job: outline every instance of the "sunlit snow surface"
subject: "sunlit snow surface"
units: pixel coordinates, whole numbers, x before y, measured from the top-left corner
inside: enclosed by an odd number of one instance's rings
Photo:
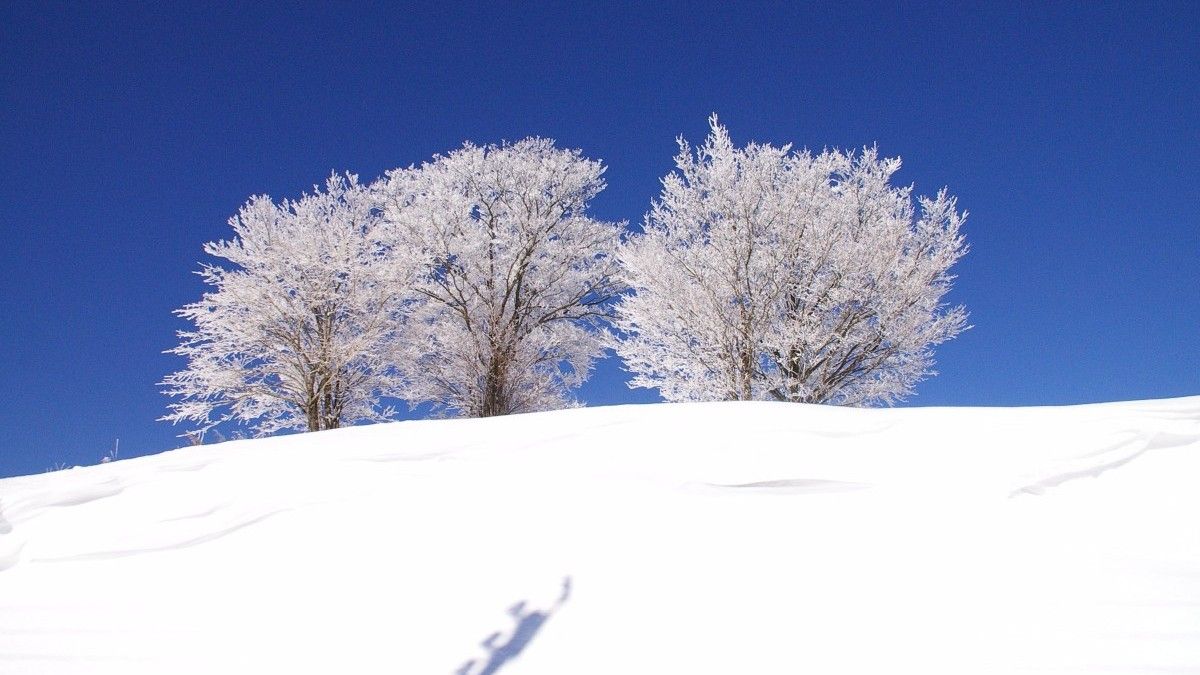
[[[621,406],[479,420],[410,422],[200,447],[86,468],[0,481],[0,673],[155,673],[491,674],[762,673],[1200,673],[1200,397],[1060,408],[859,410],[763,403]]]

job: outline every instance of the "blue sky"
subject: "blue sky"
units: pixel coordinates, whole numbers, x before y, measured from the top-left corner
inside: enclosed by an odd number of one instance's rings
[[[643,3],[478,5],[320,4],[246,3],[238,9],[180,4],[10,3],[0,6],[0,225],[3,229],[0,476],[39,472],[58,464],[93,463],[119,438],[123,458],[177,447],[179,430],[156,421],[167,405],[156,383],[183,362],[164,353],[184,325],[170,312],[200,296],[201,244],[228,235],[226,220],[250,194],[295,197],[334,170],[352,170],[367,179],[461,145],[541,135],[607,162],[609,187],[593,204],[598,217],[638,222],[672,164],[676,136],[702,140],[708,113],[717,112],[738,143],[754,140],[811,147],[877,145],[906,162],[899,178],[926,195],[946,184],[971,216],[964,230],[971,247],[950,300],[967,305],[974,328],[938,350],[938,376],[921,384],[910,405],[1043,405],[1200,394],[1200,3],[999,3],[991,7],[873,3]],[[653,392],[627,390],[618,363],[609,361],[580,393],[589,405],[657,400]]]

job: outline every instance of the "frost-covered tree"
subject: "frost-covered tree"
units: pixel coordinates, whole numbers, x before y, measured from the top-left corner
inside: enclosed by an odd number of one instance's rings
[[[666,400],[770,400],[861,405],[895,402],[911,392],[915,383],[932,372],[932,346],[952,338],[966,327],[963,307],[947,308],[941,301],[953,281],[948,269],[967,251],[959,229],[965,217],[945,190],[914,202],[910,188],[889,185],[901,160],[880,158],[873,147],[856,154],[831,151],[815,154],[762,144],[736,148],[714,115],[706,142],[694,150],[681,138],[676,170],[664,178],[661,194],[644,220],[644,234],[633,238],[619,251],[625,279],[634,291],[618,304],[616,324],[627,336],[616,349],[635,376],[630,386],[658,388]]]
[[[584,158],[580,153],[556,148],[551,140],[531,138],[513,144],[464,147],[422,165],[389,172],[379,185],[386,224],[396,246],[420,254],[426,262],[426,273],[416,285],[417,299],[406,340],[397,358],[409,375],[405,398],[414,403],[431,402],[439,410],[467,416],[489,416],[557,408],[572,404],[570,391],[587,379],[594,358],[603,352],[605,340],[601,323],[607,316],[617,289],[614,278],[621,225],[590,218],[587,203],[604,188],[602,163]]]
[[[195,324],[195,330],[180,331],[181,344],[168,352],[187,357],[187,368],[165,378],[166,393],[179,398],[163,420],[194,423],[200,432],[227,420],[247,424],[259,435],[287,429],[322,430],[358,421],[387,419],[391,411],[380,407],[380,397],[396,394],[401,382],[390,358],[403,323],[410,265],[405,253],[387,246],[379,237],[380,218],[370,190],[358,183],[356,175],[333,175],[311,194],[276,204],[267,196],[252,197],[230,221],[235,238],[206,244],[204,251],[231,264],[229,268],[206,263],[199,273],[212,290],[175,313]]]

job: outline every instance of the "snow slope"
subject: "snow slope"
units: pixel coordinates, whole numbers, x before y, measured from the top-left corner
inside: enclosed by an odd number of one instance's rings
[[[769,403],[680,404],[595,408],[491,419],[407,422],[193,448],[81,469],[0,481],[0,673],[335,673],[548,675],[573,673],[1193,673],[1200,667],[1200,397],[1058,408],[861,410]]]

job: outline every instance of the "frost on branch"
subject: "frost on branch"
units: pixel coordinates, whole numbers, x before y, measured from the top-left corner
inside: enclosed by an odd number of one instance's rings
[[[509,145],[480,147],[469,144],[419,167],[393,170],[380,183],[386,226],[395,246],[421,255],[426,262],[426,272],[416,286],[417,299],[407,338],[398,355],[410,382],[405,397],[414,403],[432,402],[436,408],[467,416],[490,416],[571,406],[570,390],[582,384],[604,346],[601,322],[608,314],[616,291],[614,254],[622,226],[588,217],[588,202],[604,188],[602,165],[574,151],[557,149],[550,140],[530,138]]]
[[[187,358],[187,368],[165,378],[166,394],[178,397],[164,421],[194,423],[201,432],[227,419],[250,425],[260,435],[286,429],[326,430],[357,421],[386,419],[391,411],[380,407],[380,397],[396,394],[401,382],[390,359],[405,310],[406,271],[412,267],[402,251],[393,250],[379,238],[379,214],[370,192],[353,175],[329,177],[323,191],[275,204],[266,195],[251,198],[230,221],[235,238],[207,244],[204,251],[231,264],[229,268],[205,264],[199,273],[211,288],[200,300],[175,312],[195,325],[194,330],[180,332],[181,344],[168,352]]]
[[[911,392],[915,383],[932,373],[933,347],[965,329],[966,313],[962,307],[948,308],[941,302],[953,279],[948,270],[967,250],[959,230],[964,218],[946,191],[913,202],[911,188],[888,185],[901,163],[897,158],[880,158],[872,147],[858,154],[826,151],[816,155],[754,143],[737,149],[714,115],[706,143],[694,150],[681,139],[676,171],[664,177],[662,193],[645,218],[644,235],[633,238],[619,251],[626,280],[635,292],[618,303],[616,326],[628,336],[616,349],[635,376],[630,386],[658,388],[667,400],[773,400],[854,405],[895,402]]]

